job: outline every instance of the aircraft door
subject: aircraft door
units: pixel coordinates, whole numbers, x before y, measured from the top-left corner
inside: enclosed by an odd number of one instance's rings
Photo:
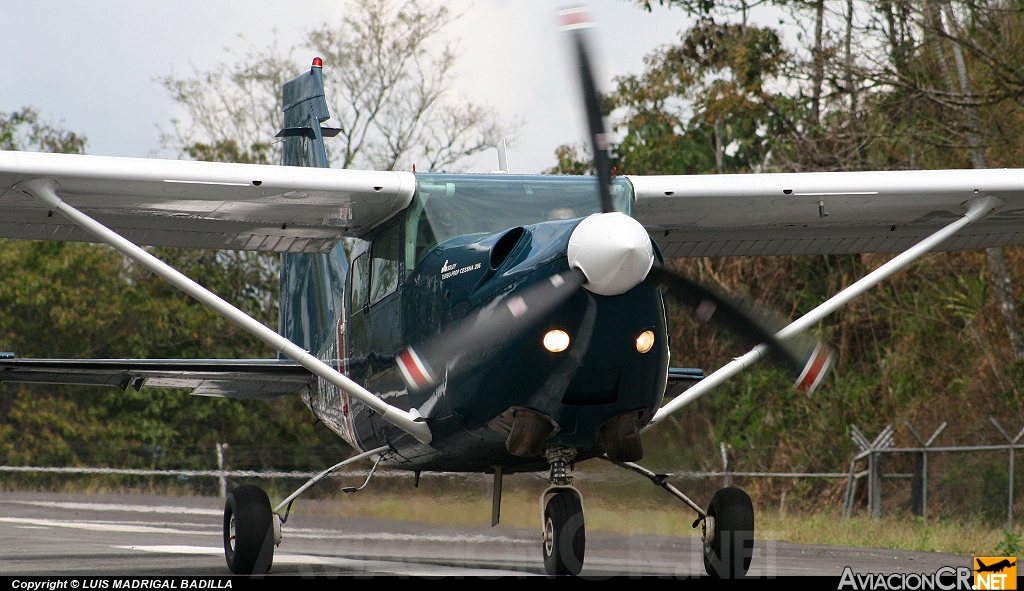
[[[391,224],[375,237],[370,250],[369,306],[366,320],[368,352],[367,384],[370,389],[381,393],[401,389],[393,361],[393,354],[404,346],[399,292],[404,276],[403,224],[396,222]]]
[[[348,317],[345,328],[345,333],[349,372],[351,377],[358,382],[365,383],[367,372],[366,354],[369,349],[367,338],[367,320],[369,305],[369,283],[370,271],[369,258],[369,248],[363,248],[361,253],[353,253],[355,257],[352,263],[345,291],[345,306],[348,312]]]

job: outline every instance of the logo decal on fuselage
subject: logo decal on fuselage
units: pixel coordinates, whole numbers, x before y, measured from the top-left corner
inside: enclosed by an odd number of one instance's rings
[[[482,265],[481,263],[477,263],[458,268],[456,263],[451,263],[446,259],[441,268],[441,280],[444,280],[454,276],[480,269]]]

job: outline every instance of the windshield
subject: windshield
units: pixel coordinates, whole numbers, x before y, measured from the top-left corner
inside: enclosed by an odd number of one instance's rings
[[[453,237],[479,233],[492,233],[519,226],[557,219],[573,219],[600,212],[600,205],[596,177],[578,176],[545,176],[422,174],[417,176],[417,192],[409,211],[407,237],[415,239],[415,261],[433,245]],[[624,178],[613,179],[611,191],[616,210],[632,215],[633,194],[631,184]]]

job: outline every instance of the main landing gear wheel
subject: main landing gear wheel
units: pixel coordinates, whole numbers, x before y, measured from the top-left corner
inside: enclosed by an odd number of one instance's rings
[[[244,485],[232,491],[228,496],[225,504],[223,533],[225,556],[230,571],[235,574],[246,575],[267,573],[272,565],[275,541],[272,512],[268,496],[261,488],[251,485]]]
[[[544,509],[543,552],[545,568],[548,575],[579,575],[583,566],[585,550],[585,528],[582,504],[577,494],[570,490],[562,490],[555,493],[548,501]]]
[[[703,550],[705,570],[709,576],[716,578],[742,578],[747,574],[753,553],[754,533],[754,512],[750,497],[740,489],[730,487],[717,491],[711,500],[704,523],[704,541]]]

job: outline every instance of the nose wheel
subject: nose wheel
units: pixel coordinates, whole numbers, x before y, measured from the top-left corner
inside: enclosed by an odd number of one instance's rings
[[[558,576],[564,575],[577,576],[582,570],[585,552],[585,528],[581,495],[577,489],[572,486],[571,466],[576,453],[572,448],[551,448],[544,451],[551,469],[549,480],[550,485],[542,495],[542,551],[546,574]]]
[[[563,489],[555,492],[549,499],[544,510],[544,522],[542,548],[546,574],[578,576],[582,569],[585,552],[585,529],[582,503],[576,490]]]

